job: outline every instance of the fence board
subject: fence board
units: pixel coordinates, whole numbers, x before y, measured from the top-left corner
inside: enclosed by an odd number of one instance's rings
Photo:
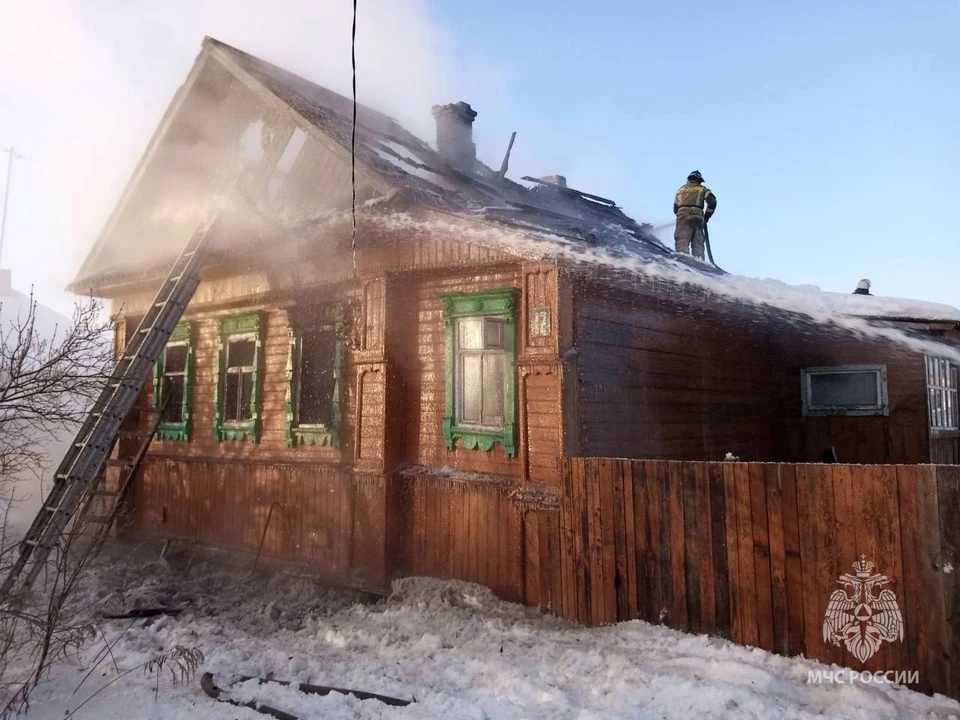
[[[930,466],[917,466],[916,471],[919,534],[925,615],[925,632],[928,650],[928,673],[932,688],[944,688],[950,686],[950,642],[944,630],[947,620],[942,571],[943,564],[940,537],[940,511],[938,505],[937,482],[937,469]]]
[[[603,622],[613,622],[621,618],[618,611],[621,580],[618,570],[616,537],[618,520],[615,516],[614,501],[614,474],[613,459],[600,459],[599,470],[596,477],[597,491],[599,503],[596,510],[599,514],[600,535],[597,539],[600,544],[601,558],[604,579],[603,586]],[[618,524],[623,525],[622,518]]]
[[[957,568],[960,564],[960,525],[957,521],[957,509],[960,505],[960,468],[942,466],[937,469],[937,496],[940,519],[942,584],[946,619],[952,620],[960,617],[960,590],[956,581],[957,573],[953,570],[946,572],[946,567]],[[960,633],[953,631],[952,623],[948,623],[946,629],[946,640],[950,661],[950,694],[956,698],[960,694],[960,669],[953,664],[960,656]]]
[[[787,606],[786,573],[786,553],[784,539],[782,489],[778,465],[767,465],[763,467],[767,510],[769,545],[769,558],[771,582],[773,625],[773,649],[780,654],[789,653]]]
[[[668,487],[665,500],[668,508],[669,528],[670,563],[668,576],[672,581],[670,612],[671,625],[679,629],[689,628],[689,621],[687,611],[687,596],[686,578],[684,565],[685,559],[682,489],[682,464],[672,463],[668,469]]]
[[[909,668],[921,668],[918,689],[930,691],[927,669],[927,650],[925,628],[926,624],[922,588],[923,580],[922,576],[919,520],[918,516],[916,467],[896,466],[897,484],[897,502],[899,509],[899,521],[902,540],[901,544],[903,581],[900,591],[901,606],[905,621],[905,634],[904,639],[906,659],[905,665]]]
[[[724,511],[726,534],[726,545],[728,564],[730,600],[731,632],[730,637],[736,641],[743,642],[744,633],[743,626],[743,612],[741,596],[741,588],[739,554],[739,535],[736,493],[736,483],[737,467],[732,463],[725,463],[722,467],[725,500]]]
[[[707,468],[707,478],[710,502],[711,542],[712,561],[714,573],[714,604],[715,632],[724,637],[730,637],[732,629],[731,624],[730,582],[726,519],[726,506],[724,494],[724,479],[722,466],[718,463],[712,463]]]
[[[769,651],[774,651],[774,632],[771,567],[769,545],[769,532],[766,501],[767,495],[765,484],[765,466],[758,464],[749,464],[748,469],[751,497],[751,508],[753,527],[753,548],[757,602],[758,645]]]
[[[622,475],[623,507],[626,525],[625,531],[626,555],[624,560],[626,577],[627,593],[627,605],[628,619],[634,619],[639,616],[638,597],[638,580],[636,572],[637,564],[635,526],[633,483],[633,470],[634,464],[628,460],[621,460],[620,465],[620,471]]]
[[[611,521],[615,547],[615,565],[616,619],[620,621],[630,619],[628,592],[630,584],[629,574],[627,570],[627,514],[624,507],[624,486],[623,467],[621,461],[612,461],[611,474],[612,507],[613,513]]]
[[[802,583],[802,571],[800,549],[797,486],[797,471],[794,465],[781,465],[779,469],[782,501],[783,537],[785,560],[785,580],[787,600],[788,655],[798,655],[804,651],[804,597]]]

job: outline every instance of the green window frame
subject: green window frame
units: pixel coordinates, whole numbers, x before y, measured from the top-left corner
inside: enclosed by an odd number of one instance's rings
[[[164,379],[167,375],[167,350],[173,347],[182,347],[186,349],[183,372],[175,374],[183,376],[183,389],[179,422],[160,421],[155,435],[162,440],[190,441],[191,423],[192,393],[194,374],[194,349],[191,324],[185,322],[177,325],[169,338],[164,351],[154,367],[153,386],[153,406],[160,410],[163,404]]]
[[[261,428],[261,404],[263,373],[263,349],[262,345],[263,315],[260,311],[223,319],[219,325],[218,356],[214,403],[214,437],[217,442],[247,440],[258,442]],[[243,375],[252,375],[249,402],[250,416],[242,419],[228,419],[227,399],[229,395],[227,384],[234,381],[232,377],[239,377],[238,402],[242,404]],[[244,340],[252,340],[254,344],[251,364],[242,368],[228,368],[231,343],[238,345]]]
[[[325,446],[339,448],[341,443],[342,415],[344,383],[345,326],[345,309],[343,305],[327,306],[314,305],[291,310],[289,314],[289,347],[286,371],[287,385],[285,406],[286,414],[286,438],[288,447],[307,446]],[[326,333],[332,338],[332,378],[333,384],[330,400],[330,421],[326,423],[305,424],[300,422],[299,413],[301,405],[302,379],[301,375],[303,345],[305,336],[313,333]]]
[[[459,438],[466,449],[491,450],[497,441],[503,445],[507,457],[514,457],[516,453],[515,438],[515,384],[516,288],[498,288],[474,293],[441,293],[443,305],[445,342],[445,409],[443,423],[443,433],[447,449],[453,449],[455,441]],[[502,427],[492,427],[483,424],[482,412],[478,423],[467,423],[462,420],[462,411],[458,406],[463,396],[462,377],[463,359],[468,353],[480,358],[480,368],[484,367],[483,355],[487,347],[487,323],[480,323],[482,339],[477,350],[460,349],[458,321],[470,318],[499,319],[499,323],[490,323],[490,329],[494,335],[492,355],[502,355],[504,377],[503,386]]]

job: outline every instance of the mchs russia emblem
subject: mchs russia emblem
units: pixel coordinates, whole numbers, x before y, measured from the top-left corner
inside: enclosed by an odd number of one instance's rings
[[[845,574],[839,577],[838,581],[842,588],[834,591],[830,597],[823,623],[823,641],[843,646],[861,662],[865,662],[877,652],[883,642],[890,642],[903,639],[903,620],[894,592],[886,586],[891,582],[885,575],[873,572],[874,563],[866,561],[866,556],[861,554],[861,559],[853,564],[855,575]]]

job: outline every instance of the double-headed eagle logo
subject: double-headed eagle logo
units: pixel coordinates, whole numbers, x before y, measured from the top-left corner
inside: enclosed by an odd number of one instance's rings
[[[866,555],[861,555],[861,559],[853,564],[855,575],[845,574],[840,576],[838,580],[843,589],[836,590],[831,594],[824,618],[823,629],[824,641],[846,646],[847,650],[862,662],[866,662],[880,647],[883,641],[890,642],[903,639],[903,621],[896,597],[892,590],[886,587],[891,582],[885,575],[873,573],[874,563],[866,561]]]

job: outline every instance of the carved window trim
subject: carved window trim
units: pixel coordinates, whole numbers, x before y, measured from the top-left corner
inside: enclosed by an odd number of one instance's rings
[[[330,307],[316,306],[307,311],[315,310],[323,315],[318,319],[312,312],[305,318],[298,318],[295,312],[291,312],[289,324],[288,357],[286,369],[287,384],[285,402],[286,419],[285,432],[288,447],[306,446],[326,446],[337,448],[341,447],[346,335],[346,308],[341,304]],[[328,425],[300,425],[297,421],[297,405],[299,393],[299,365],[298,361],[301,339],[305,331],[332,328],[336,339],[334,351],[334,385],[332,401],[332,422]]]
[[[153,406],[159,411],[162,406],[162,392],[166,354],[166,348],[173,346],[186,346],[186,352],[182,406],[181,414],[182,420],[176,423],[162,422],[157,426],[156,437],[163,440],[184,441],[190,441],[191,423],[192,395],[194,376],[194,347],[191,324],[186,321],[177,325],[171,334],[160,358],[154,366],[153,383]]]
[[[248,439],[258,443],[261,426],[261,402],[263,375],[263,350],[262,346],[263,312],[257,311],[220,320],[219,329],[217,374],[215,387],[214,408],[214,441],[235,441]],[[240,335],[248,335],[253,337],[255,344],[253,382],[251,397],[251,419],[240,422],[226,421],[224,415],[227,348],[230,339]]]
[[[507,457],[516,457],[515,349],[516,331],[516,288],[498,288],[471,293],[441,293],[444,317],[445,351],[445,409],[443,421],[443,433],[447,449],[453,449],[456,440],[460,439],[465,448],[490,451],[497,442],[502,443]],[[458,318],[492,316],[503,317],[504,347],[504,413],[502,430],[491,430],[457,425],[456,390],[456,366],[455,337]]]

